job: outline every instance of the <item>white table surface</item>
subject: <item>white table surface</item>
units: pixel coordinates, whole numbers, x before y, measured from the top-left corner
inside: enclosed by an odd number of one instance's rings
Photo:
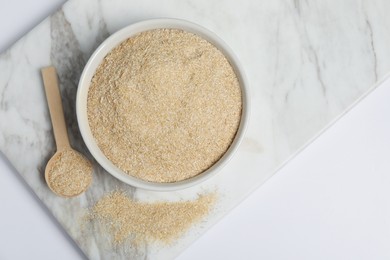
[[[386,259],[390,259],[390,93],[390,80],[388,80],[343,118],[335,124],[265,184],[209,231],[181,255],[178,259]],[[0,259],[83,259],[81,252],[65,233],[18,175],[9,163],[0,156]],[[6,50],[11,44],[59,6],[64,0],[16,0],[10,1],[0,0],[0,52]]]

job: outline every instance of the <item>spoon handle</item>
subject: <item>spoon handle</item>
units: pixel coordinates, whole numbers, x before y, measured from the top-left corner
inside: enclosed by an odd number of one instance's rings
[[[62,103],[60,93],[57,74],[55,67],[51,66],[50,67],[42,68],[41,71],[42,76],[47,100],[50,113],[51,120],[54,132],[55,141],[56,141],[57,150],[61,150],[70,147],[64,115]]]

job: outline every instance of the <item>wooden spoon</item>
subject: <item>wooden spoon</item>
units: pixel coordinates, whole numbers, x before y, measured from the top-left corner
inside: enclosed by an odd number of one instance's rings
[[[85,191],[88,188],[92,181],[92,168],[91,164],[83,155],[71,148],[68,137],[64,116],[57,75],[56,70],[53,66],[52,66],[41,69],[42,75],[53,128],[57,151],[49,161],[47,164],[45,171],[45,179],[50,189],[59,196],[70,198],[79,195]]]

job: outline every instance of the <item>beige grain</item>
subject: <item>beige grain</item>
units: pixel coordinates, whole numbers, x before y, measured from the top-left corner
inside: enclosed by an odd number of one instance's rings
[[[206,170],[222,157],[229,147],[236,134],[240,121],[242,105],[240,85],[232,68],[225,56],[213,45],[196,35],[178,29],[158,29],[141,33],[128,39],[112,50],[104,59],[97,69],[90,86],[87,104],[89,124],[97,144],[106,157],[127,174],[152,182],[174,182],[191,178]]]
[[[90,162],[77,152],[71,149],[67,149],[62,151],[61,151],[52,159],[56,160],[52,163],[48,173],[48,184],[52,190],[58,194],[66,197],[70,197],[78,195],[86,190],[90,184],[92,180],[92,166]]]
[[[105,228],[116,245],[122,244],[124,241],[129,240],[135,245],[140,244],[158,242],[164,244],[170,244],[185,233],[195,224],[202,220],[210,211],[216,200],[216,193],[210,193],[203,195],[192,201],[164,202],[158,202],[150,203],[134,201],[121,191],[115,191],[106,195],[97,202],[90,212],[90,218],[99,221]]]

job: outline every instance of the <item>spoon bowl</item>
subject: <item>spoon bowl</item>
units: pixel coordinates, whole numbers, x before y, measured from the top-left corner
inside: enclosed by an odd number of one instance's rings
[[[68,148],[68,149],[57,151],[49,161],[46,166],[45,171],[45,179],[48,186],[54,193],[62,197],[69,198],[77,196],[86,191],[90,185],[92,180],[92,167],[89,161],[80,153],[75,150]]]

